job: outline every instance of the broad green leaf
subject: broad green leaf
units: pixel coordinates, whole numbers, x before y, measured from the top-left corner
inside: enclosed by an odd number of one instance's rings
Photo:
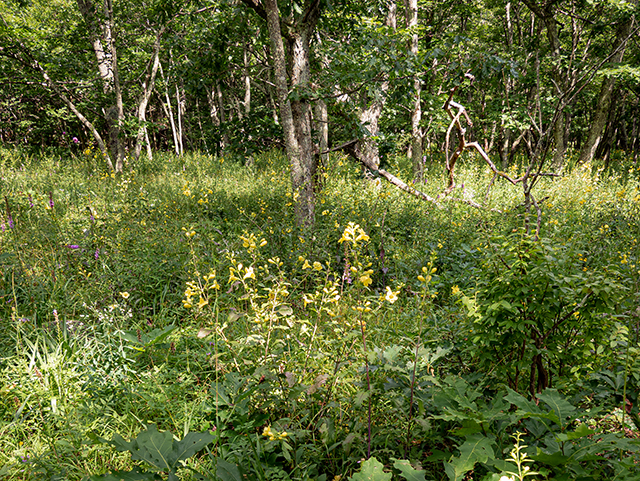
[[[425,481],[425,472],[422,470],[417,470],[412,466],[408,460],[400,460],[393,458],[392,459],[394,462],[393,466],[401,472],[401,476],[408,481]]]
[[[174,453],[175,460],[172,460],[174,466],[179,460],[184,460],[192,456],[214,440],[215,436],[207,432],[190,432],[180,441],[174,441]]]
[[[112,445],[119,451],[130,451],[134,443],[132,442],[128,442],[117,433],[115,433],[113,437],[112,441],[105,440],[101,438],[96,436],[97,439],[101,441]]]
[[[517,407],[519,411],[524,413],[536,415],[537,414],[543,414],[542,410],[537,406],[534,402],[530,401],[523,396],[509,388],[507,388],[508,394],[504,398],[504,399]]]
[[[383,465],[374,457],[371,458],[363,462],[360,472],[353,475],[350,479],[352,481],[390,481],[392,478],[392,474],[383,472]]]
[[[222,481],[243,481],[240,471],[236,465],[221,459],[217,460],[216,474],[218,478]]]
[[[159,432],[154,424],[150,424],[146,430],[139,434],[129,450],[132,454],[132,460],[143,460],[156,467],[169,470],[173,469],[174,465],[172,461],[173,449],[173,439],[172,435],[169,431]]]
[[[394,345],[387,348],[386,348],[383,354],[384,357],[388,362],[392,362],[396,359],[403,349],[402,346]]]
[[[142,336],[143,342],[147,345],[151,345],[160,343],[166,339],[178,326],[171,324],[162,329],[154,329],[149,333]]]
[[[538,399],[542,401],[550,407],[556,415],[563,430],[569,417],[573,418],[576,411],[576,408],[569,403],[556,389],[546,389],[545,391],[538,395]]]
[[[559,441],[565,441],[578,439],[595,433],[596,431],[589,428],[587,424],[581,423],[573,432],[561,433],[557,436]]]
[[[550,454],[539,452],[535,455],[530,456],[533,460],[537,461],[553,466],[565,465],[570,458],[571,457],[563,455],[560,451]]]
[[[451,481],[457,481],[462,480],[468,471],[472,470],[477,462],[485,463],[491,458],[492,460],[495,456],[491,446],[493,442],[490,438],[480,435],[475,435],[469,437],[460,448],[460,456],[456,458],[452,458],[450,462],[445,463],[445,470]]]

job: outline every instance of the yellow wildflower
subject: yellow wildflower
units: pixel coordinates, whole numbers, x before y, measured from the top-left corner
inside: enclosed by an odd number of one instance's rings
[[[387,285],[386,290],[384,297],[384,300],[388,301],[389,303],[393,304],[398,298],[399,291],[392,291],[392,289],[388,286]]]
[[[256,278],[255,276],[253,267],[248,267],[247,269],[246,267],[245,273],[243,277],[243,280],[250,278],[255,280]]]

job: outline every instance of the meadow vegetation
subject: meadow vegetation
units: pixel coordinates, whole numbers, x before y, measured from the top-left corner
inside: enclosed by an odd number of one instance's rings
[[[621,161],[604,170],[597,165],[568,164],[562,177],[541,179],[537,192],[543,216],[539,240],[525,232],[521,188],[497,182],[485,199],[493,173],[469,158],[458,165],[457,180],[466,187],[458,194],[488,205],[485,210],[450,201],[437,206],[413,198],[379,179],[363,180],[361,169],[341,154],[330,157],[317,200],[315,229],[311,232],[296,228],[287,159],[277,151],[256,155],[251,161],[193,153],[180,157],[160,154],[126,167],[121,175],[109,173],[90,149],[70,155],[36,155],[14,150],[0,150],[1,229],[0,234],[0,478],[11,480],[43,479],[404,480],[510,480],[639,479],[638,396],[640,385],[640,167]],[[433,157],[420,190],[435,197],[445,183],[441,159]],[[387,170],[410,179],[410,159],[388,158]]]

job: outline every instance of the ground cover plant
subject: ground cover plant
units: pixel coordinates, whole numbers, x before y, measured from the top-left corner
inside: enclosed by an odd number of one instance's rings
[[[605,171],[594,164],[577,164],[558,178],[544,178],[536,188],[543,216],[539,239],[525,231],[521,191],[505,184],[494,184],[486,209],[477,209],[463,203],[426,204],[377,179],[364,179],[360,168],[340,154],[330,157],[318,196],[316,226],[312,232],[296,227],[286,158],[276,151],[253,156],[252,162],[194,153],[179,157],[163,155],[128,166],[122,174],[106,173],[89,150],[74,156],[38,156],[14,150],[0,150],[1,229],[0,234],[0,372],[0,476],[4,479],[285,479],[305,480],[418,479],[453,480],[638,479],[638,426],[640,299],[640,170],[634,165]],[[482,202],[494,174],[482,164],[467,159],[457,166],[466,197]],[[435,197],[443,183],[443,168],[434,159],[419,190]],[[387,170],[411,177],[409,159],[389,158]],[[519,175],[517,161],[509,175]]]

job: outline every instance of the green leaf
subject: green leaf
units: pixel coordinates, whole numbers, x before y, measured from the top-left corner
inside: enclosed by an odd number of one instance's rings
[[[175,471],[179,461],[189,458],[216,438],[209,433],[190,432],[180,441],[175,441],[170,431],[159,432],[154,424],[150,424],[147,429],[139,434],[136,439],[129,442],[125,441],[119,434],[115,434],[112,441],[107,441],[119,451],[130,451],[133,460],[144,461],[162,470]]]
[[[159,432],[154,424],[150,424],[146,431],[141,432],[136,439],[129,450],[131,452],[133,460],[143,460],[158,468],[170,470],[175,466],[171,460],[173,452],[173,439],[172,435],[169,431]]]
[[[573,440],[588,436],[595,433],[596,431],[589,428],[587,424],[581,423],[573,432],[561,433],[558,436],[558,441],[564,441]]]
[[[180,441],[174,441],[174,451],[175,459],[174,464],[181,460],[184,460],[192,456],[214,440],[215,436],[207,432],[190,432]]]
[[[278,307],[277,311],[279,315],[284,316],[290,316],[293,314],[293,310],[290,306],[284,305],[282,305]]]
[[[408,481],[425,481],[425,471],[421,470],[417,470],[412,466],[408,460],[400,460],[393,458],[391,458],[394,462],[393,466],[401,472],[401,476]]]
[[[573,418],[576,412],[576,408],[569,403],[556,389],[546,389],[545,391],[538,395],[538,399],[542,401],[550,407],[558,418],[560,426],[564,429],[568,417]]]
[[[221,459],[218,459],[217,462],[216,472],[216,476],[222,481],[243,481],[243,479],[239,469],[236,465]]]
[[[517,407],[521,411],[525,413],[534,414],[542,414],[542,412],[538,406],[534,402],[530,401],[523,396],[509,388],[507,388],[508,393],[504,399]]]
[[[143,342],[147,345],[152,345],[160,343],[164,341],[178,326],[171,324],[162,329],[156,329],[152,330],[149,334],[142,336]]]
[[[549,454],[543,452],[538,449],[538,453],[530,456],[533,460],[537,461],[553,466],[565,465],[570,458],[569,456],[565,456],[559,451]]]
[[[475,435],[469,437],[460,448],[460,456],[445,463],[445,470],[451,481],[457,481],[462,480],[468,471],[472,470],[477,462],[485,463],[491,458],[492,460],[495,456],[491,446],[493,442],[490,438],[480,435]]]
[[[372,457],[362,463],[362,467],[360,472],[353,475],[350,479],[352,481],[390,481],[392,478],[392,474],[383,472],[383,465],[374,457]]]

